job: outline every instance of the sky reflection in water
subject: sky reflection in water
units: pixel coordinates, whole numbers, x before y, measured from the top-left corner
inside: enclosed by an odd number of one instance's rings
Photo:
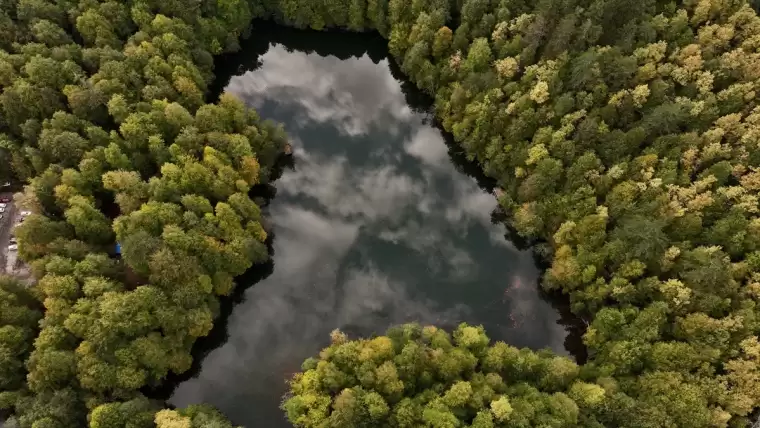
[[[536,283],[539,273],[529,253],[518,251],[504,236],[504,226],[491,224],[491,213],[497,204],[493,196],[479,188],[475,180],[455,170],[440,131],[425,122],[425,116],[409,109],[399,83],[392,76],[386,59],[376,64],[368,57],[341,59],[290,51],[275,43],[261,58],[262,67],[232,78],[226,90],[236,93],[264,117],[283,122],[295,148],[295,170],[287,170],[275,184],[278,194],[266,211],[274,228],[274,274],[244,291],[244,301],[236,306],[228,321],[228,341],[204,358],[199,375],[179,385],[170,401],[177,406],[203,402],[214,404],[236,424],[271,427],[287,426],[278,407],[288,375],[298,370],[301,361],[327,344],[329,331],[339,327],[353,336],[383,332],[390,325],[414,320],[451,327],[462,321],[485,325],[490,337],[518,346],[547,347],[564,354],[565,329],[558,324],[559,316],[549,303],[540,298]]]

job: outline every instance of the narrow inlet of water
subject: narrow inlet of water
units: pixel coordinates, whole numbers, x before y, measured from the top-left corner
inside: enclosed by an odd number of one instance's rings
[[[497,205],[486,180],[471,173],[476,168],[466,163],[431,120],[429,101],[401,79],[379,35],[327,33],[294,30],[259,22],[241,54],[222,58],[217,65],[219,88],[236,94],[263,117],[283,123],[293,145],[293,163],[274,184],[276,195],[264,211],[273,232],[273,261],[256,280],[245,276],[238,285],[243,289],[230,313],[222,314],[222,332],[213,349],[202,352],[192,377],[179,384],[168,402],[176,406],[210,402],[237,424],[249,427],[288,427],[278,407],[289,377],[298,370],[301,362],[327,345],[329,332],[338,327],[353,337],[383,333],[391,325],[413,321],[451,328],[462,322],[484,325],[490,337],[519,347],[550,348],[561,355],[580,349],[576,326],[562,304],[550,300],[538,290],[540,270],[530,251],[517,249],[505,236],[505,227],[491,220]]]

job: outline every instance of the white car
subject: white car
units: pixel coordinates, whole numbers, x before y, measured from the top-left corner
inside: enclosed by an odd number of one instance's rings
[[[7,203],[0,203],[0,208],[5,208],[7,207]]]
[[[16,244],[12,244],[8,246],[8,250],[11,251],[16,251],[18,249],[18,245]]]
[[[0,213],[4,213],[5,212],[5,208],[0,207]]]

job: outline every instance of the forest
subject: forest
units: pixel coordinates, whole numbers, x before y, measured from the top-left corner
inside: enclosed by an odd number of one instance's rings
[[[0,409],[11,416],[5,426],[27,428],[225,428],[233,425],[209,405],[168,410],[142,393],[190,367],[192,345],[211,330],[222,299],[233,291],[235,277],[268,258],[262,215],[250,189],[268,181],[288,142],[284,131],[230,95],[208,100],[215,55],[236,51],[249,35],[254,17],[300,28],[376,31],[388,40],[389,51],[409,79],[435,99],[435,115],[443,127],[498,186],[498,199],[508,224],[551,263],[541,286],[568,294],[574,312],[590,322],[584,340],[591,358],[581,366],[563,357],[491,343],[482,328],[464,325],[449,333],[431,326],[401,325],[378,337],[352,340],[336,330],[327,349],[304,363],[282,405],[285,416],[296,427],[749,427],[760,406],[760,105],[760,17],[745,0],[639,1],[595,0],[1,0],[0,5],[0,178],[25,184],[17,200],[33,213],[17,230],[20,256],[30,265],[37,283],[30,288],[11,278],[0,278]],[[115,241],[122,245],[122,260],[111,257]]]

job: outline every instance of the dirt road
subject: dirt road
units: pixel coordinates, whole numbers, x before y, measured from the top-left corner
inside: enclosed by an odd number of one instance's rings
[[[11,275],[30,285],[34,283],[28,265],[19,260],[17,251],[8,251],[9,241],[12,235],[13,229],[21,219],[21,212],[19,207],[11,200],[4,209],[0,222],[0,273]],[[8,192],[1,192],[0,198],[8,197],[12,199],[12,193]]]
[[[11,231],[14,225],[14,221],[16,216],[16,209],[12,199],[5,208],[5,212],[1,213],[2,217],[0,220],[0,272],[6,272],[6,264],[8,253],[8,242],[11,235]],[[0,192],[0,198],[9,197],[7,198],[12,198],[13,194],[10,192]]]

